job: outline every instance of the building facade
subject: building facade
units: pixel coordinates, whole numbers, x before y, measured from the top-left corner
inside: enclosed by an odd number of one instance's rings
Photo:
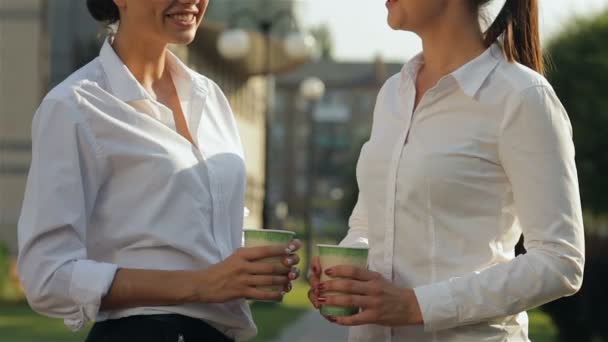
[[[47,32],[46,1],[38,0],[2,0],[0,4],[0,241],[6,241],[12,253],[16,252],[16,225],[20,210],[31,154],[31,117],[48,89],[50,67],[48,63],[49,50]]]

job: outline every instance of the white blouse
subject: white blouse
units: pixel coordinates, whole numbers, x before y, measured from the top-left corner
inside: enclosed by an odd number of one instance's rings
[[[478,57],[442,79],[426,93],[414,112],[415,80],[422,61],[420,55],[405,65],[402,71],[387,81],[378,96],[370,140],[363,146],[357,168],[357,177],[360,190],[359,199],[350,221],[350,230],[342,244],[369,243],[370,251],[369,267],[401,287],[414,288],[424,318],[424,326],[388,328],[371,325],[351,328],[351,341],[528,341],[526,310],[578,291],[582,283],[584,260],[584,235],[571,126],[567,115],[548,82],[540,75],[521,65],[507,61],[499,46],[495,45]],[[514,247],[523,231],[527,254],[515,257]]]
[[[255,335],[256,329],[246,302],[239,300],[223,304],[194,304],[138,308],[99,312],[101,298],[109,290],[117,267],[165,270],[203,269],[220,262],[241,246],[246,176],[242,148],[232,111],[224,95],[215,83],[189,69],[170,53],[168,63],[195,146],[177,133],[171,110],[151,98],[118,57],[107,41],[99,57],[75,73],[48,94],[35,115],[33,125],[33,155],[19,227],[19,271],[30,305],[40,313],[64,319],[68,326],[78,330],[89,320],[105,320],[140,314],[177,313],[205,320],[229,336],[240,340]]]

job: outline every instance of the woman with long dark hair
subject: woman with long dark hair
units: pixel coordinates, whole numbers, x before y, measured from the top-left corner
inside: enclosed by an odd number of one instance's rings
[[[347,267],[338,267],[322,270],[317,258],[312,267],[310,299],[317,306],[324,304],[361,308],[359,313],[350,317],[327,317],[337,324],[352,326],[350,341],[528,341],[528,321],[525,311],[577,291],[582,284],[584,263],[584,235],[571,126],[567,115],[550,85],[543,76],[544,68],[539,36],[537,0],[507,0],[493,23],[484,31],[479,24],[489,0],[388,0],[388,24],[394,29],[415,32],[422,40],[423,52],[405,64],[401,72],[388,80],[379,93],[375,109],[371,137],[362,149],[357,168],[357,176],[360,192],[343,245],[369,244],[369,270]],[[523,232],[527,253],[516,257],[514,249]],[[319,283],[321,271],[342,279]],[[339,291],[343,295],[325,296],[327,291]]]

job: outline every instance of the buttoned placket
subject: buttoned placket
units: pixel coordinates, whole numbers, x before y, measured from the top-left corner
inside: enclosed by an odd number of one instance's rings
[[[409,137],[413,121],[429,102],[436,99],[447,77],[440,79],[435,86],[434,86],[425,93],[416,108],[414,108],[416,94],[415,85],[415,78],[411,77],[407,77],[400,86],[399,94],[403,111],[404,118],[401,122],[403,126],[402,132],[394,146],[391,159],[391,166],[389,170],[387,186],[386,212],[387,222],[385,233],[384,248],[384,267],[381,272],[384,278],[393,281],[394,236],[395,232],[395,205],[397,201],[396,195],[397,189],[397,176],[403,152]],[[394,335],[394,329],[387,327],[385,330],[386,341],[390,341]]]

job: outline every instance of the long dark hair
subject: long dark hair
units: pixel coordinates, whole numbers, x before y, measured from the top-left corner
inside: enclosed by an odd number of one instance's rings
[[[516,61],[536,71],[543,75],[545,71],[544,62],[541,47],[539,29],[539,13],[538,0],[506,0],[497,17],[484,34],[484,39],[486,46],[490,46],[496,42],[502,37],[502,48],[508,60],[512,62]],[[492,0],[472,0],[475,10],[479,13],[482,7]]]
[[[119,10],[113,0],[87,0],[87,6],[90,13],[93,18],[98,21],[107,23],[111,24],[118,21],[120,18],[119,14]]]

